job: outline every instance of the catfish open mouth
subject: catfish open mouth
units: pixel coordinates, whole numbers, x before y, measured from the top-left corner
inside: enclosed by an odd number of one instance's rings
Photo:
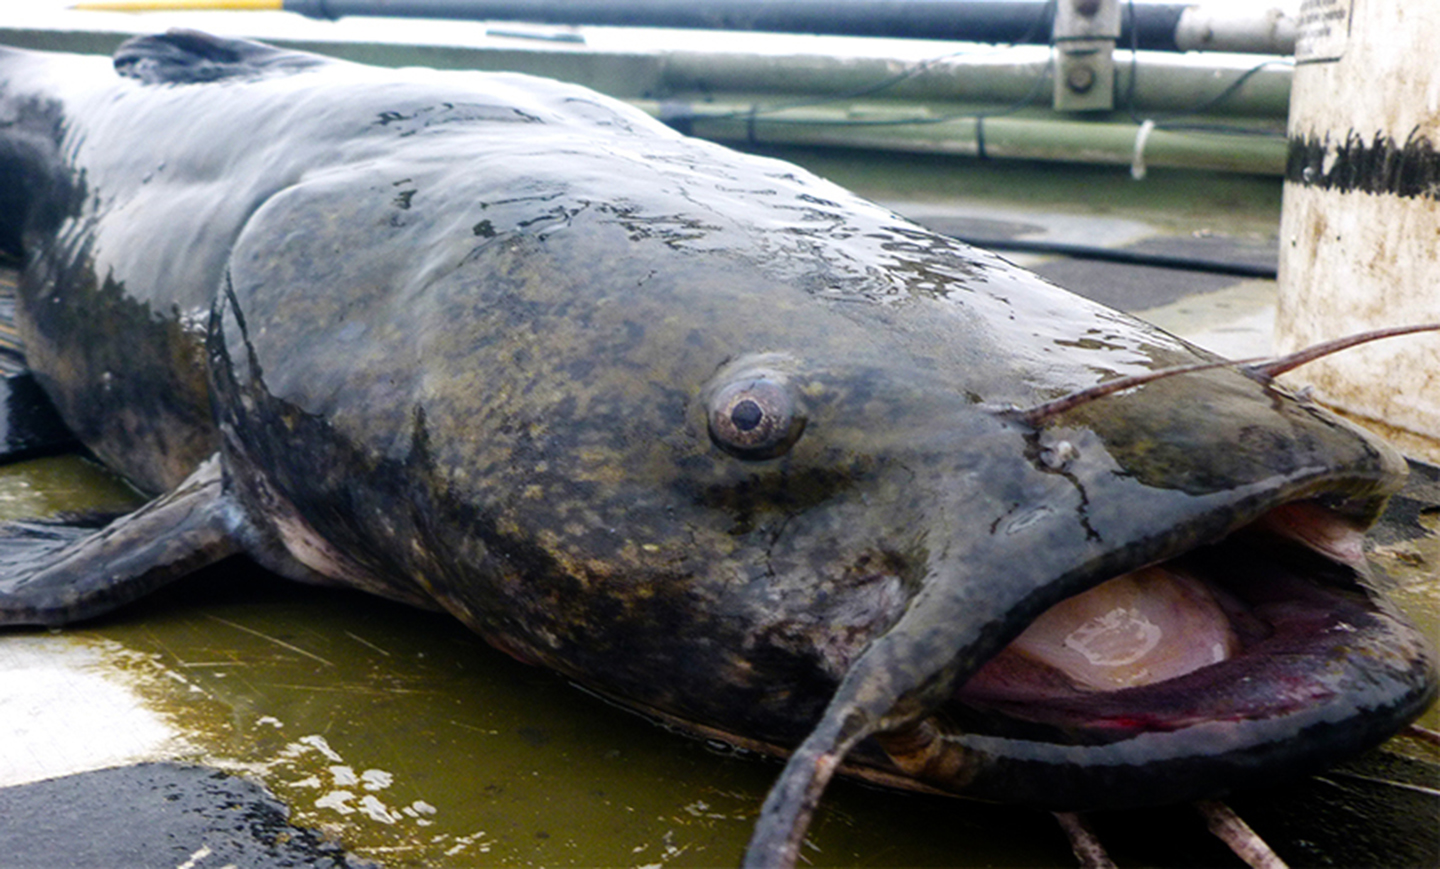
[[[1111,745],[1145,734],[1175,734],[1161,753],[1173,760],[1188,728],[1209,733],[1192,748],[1196,755],[1245,752],[1248,766],[1269,748],[1303,767],[1377,743],[1433,700],[1434,686],[1425,676],[1434,657],[1421,636],[1392,612],[1382,598],[1368,591],[1362,529],[1355,522],[1313,500],[1282,504],[1220,541],[1111,579],[1050,608],[963,685],[938,713],[945,732],[1078,747]],[[1057,792],[1043,801],[1072,802]],[[1284,746],[1303,732],[1311,740]]]
[[[830,775],[843,761],[853,774],[887,784],[1066,812],[1134,808],[1211,798],[1305,774],[1379,744],[1423,712],[1436,696],[1435,655],[1425,637],[1371,590],[1361,533],[1386,500],[1379,487],[1362,485],[1368,503],[1324,494],[1278,504],[1220,539],[1110,578],[1047,609],[962,683],[921,704],[895,699],[894,672],[904,675],[905,621],[872,643],[841,684],[820,722],[793,754],[769,795],[747,852],[747,865],[793,864],[806,824]],[[922,628],[946,623],[927,612]],[[1332,479],[1335,495],[1349,485]]]

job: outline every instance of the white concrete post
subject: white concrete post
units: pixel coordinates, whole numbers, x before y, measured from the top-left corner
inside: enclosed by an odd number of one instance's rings
[[[1365,329],[1440,321],[1440,59],[1440,3],[1393,0],[1302,0],[1289,125],[1289,150],[1282,217],[1276,350],[1282,352]],[[1397,429],[1402,449],[1440,462],[1440,336],[1429,334],[1380,341],[1298,369],[1289,380],[1313,384],[1324,402]]]

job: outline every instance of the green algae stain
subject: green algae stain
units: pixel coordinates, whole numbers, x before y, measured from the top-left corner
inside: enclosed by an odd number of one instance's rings
[[[1436,646],[1440,648],[1440,505],[1432,505],[1432,509],[1418,515],[1417,525],[1425,533],[1403,542],[1376,548],[1372,555],[1375,563],[1394,583],[1387,590],[1392,600]],[[1432,729],[1440,730],[1440,704],[1436,704],[1417,723]]]
[[[453,620],[348,592],[334,592],[286,584],[234,560],[97,628],[106,637],[152,657],[225,715],[198,717],[185,736],[203,749],[205,762],[257,777],[292,808],[292,822],[325,831],[359,854],[393,866],[693,866],[737,864],[777,765],[673,734],[581,692],[553,674],[518,663],[489,648]],[[814,865],[847,865],[866,858],[893,865],[944,865],[961,853],[983,865],[1063,864],[1066,844],[1042,814],[896,794],[846,784],[824,806],[807,852]],[[170,720],[183,720],[190,701],[168,689],[151,699]]]
[[[37,459],[0,467],[0,521],[48,517],[67,512],[118,512],[131,510],[143,503],[143,497],[120,478],[102,467],[73,455]]]

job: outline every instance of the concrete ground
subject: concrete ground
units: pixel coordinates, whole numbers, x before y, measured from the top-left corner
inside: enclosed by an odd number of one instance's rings
[[[1278,255],[1275,238],[1223,235],[1198,229],[1186,235],[1136,219],[1017,210],[981,204],[969,206],[895,201],[890,207],[930,228],[968,239],[1094,246],[1137,255],[1154,255],[1156,264],[1118,262],[1056,254],[1008,251],[1003,245],[995,245],[1006,257],[1081,295],[1139,316],[1210,350],[1235,359],[1270,354],[1277,295],[1276,280],[1202,270],[1199,265],[1208,261],[1220,269],[1231,265],[1275,267]],[[1194,261],[1196,267],[1182,268],[1159,264],[1173,258]]]

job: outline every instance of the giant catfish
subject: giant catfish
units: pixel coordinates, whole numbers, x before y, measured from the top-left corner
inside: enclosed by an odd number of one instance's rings
[[[130,40],[111,59],[0,49],[0,246],[25,258],[16,313],[33,374],[85,447],[156,499],[102,529],[12,535],[0,588],[0,621],[51,626],[94,617],[234,552],[294,580],[346,586],[453,614],[496,647],[672,723],[793,755],[763,810],[749,860],[788,863],[829,775],[840,766],[880,781],[1056,809],[1125,807],[1196,798],[1313,769],[1387,739],[1436,697],[1435,653],[1367,583],[1362,533],[1400,484],[1405,463],[1391,448],[1249,368],[1216,366],[1057,406],[1044,403],[1107,381],[1216,359],[1155,327],[1073,295],[991,254],[926,230],[793,166],[684,137],[639,112],[583,88],[520,75],[380,69],[187,31]]]

